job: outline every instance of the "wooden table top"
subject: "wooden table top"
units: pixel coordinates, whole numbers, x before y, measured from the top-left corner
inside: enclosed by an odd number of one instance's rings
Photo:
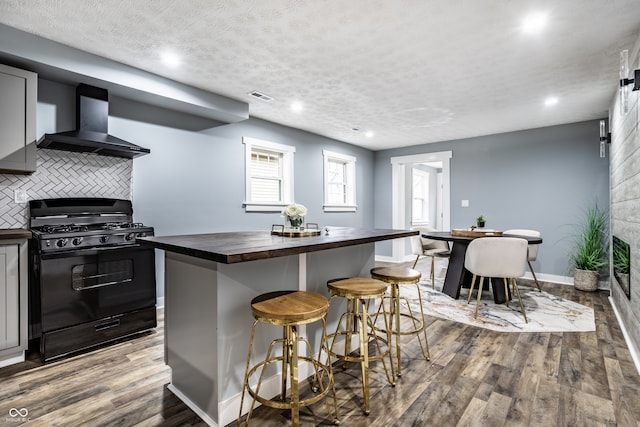
[[[453,235],[450,231],[431,231],[429,232],[422,232],[422,236],[428,239],[450,241],[457,242],[455,241],[467,242],[483,236],[472,237],[468,236]],[[498,237],[515,237],[522,238],[528,241],[529,244],[541,244],[543,241],[542,237],[537,237],[527,236],[508,234],[504,234]],[[489,237],[494,237],[492,236],[486,236]]]
[[[168,251],[227,264],[285,256],[356,245],[412,236],[420,234],[415,230],[367,229],[344,227],[329,227],[329,233],[323,232],[319,236],[297,237],[272,236],[270,231],[256,231],[215,233],[171,236],[158,236],[139,238],[135,240],[141,244]]]

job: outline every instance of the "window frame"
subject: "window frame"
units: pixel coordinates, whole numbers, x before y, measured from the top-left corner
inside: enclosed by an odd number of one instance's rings
[[[295,147],[250,137],[243,137],[243,143],[245,147],[245,199],[243,203],[246,212],[279,212],[286,206],[294,202],[294,159]],[[272,202],[256,202],[251,199],[251,184],[253,176],[251,157],[255,149],[260,150],[264,150],[282,154],[282,189],[281,200]]]
[[[411,218],[411,226],[420,226],[429,225],[429,200],[427,196],[429,195],[429,190],[431,174],[428,172],[418,168],[411,168],[412,180],[412,188],[411,197],[412,201]],[[421,185],[423,192],[422,197],[416,198],[415,196],[414,174],[422,176],[423,181]],[[424,216],[418,220],[414,217],[414,209],[413,209],[416,199],[418,199],[422,201],[422,205],[421,209]]]
[[[348,155],[327,150],[323,150],[324,180],[323,178],[324,190],[324,199],[323,210],[326,212],[354,212],[357,210],[356,197],[356,164],[357,158],[353,156]],[[329,203],[329,163],[333,160],[345,164],[346,192],[346,199],[345,203],[336,204],[334,203]]]

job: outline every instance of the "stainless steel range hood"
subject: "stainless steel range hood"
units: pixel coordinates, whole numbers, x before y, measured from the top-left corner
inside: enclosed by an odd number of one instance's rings
[[[132,158],[150,153],[150,150],[108,134],[108,90],[84,84],[79,84],[76,89],[76,130],[51,134],[46,134],[38,141],[37,146],[43,148],[77,152],[91,153],[108,156]]]

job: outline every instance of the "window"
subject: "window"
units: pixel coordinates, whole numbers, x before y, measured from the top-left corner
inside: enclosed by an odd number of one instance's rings
[[[355,157],[328,151],[323,149],[324,165],[324,211],[331,212],[355,212],[357,207],[356,202],[355,175]]]
[[[293,155],[296,147],[289,146],[252,138],[244,137],[243,142],[245,146],[245,200],[244,205],[246,211],[280,211],[282,207],[293,202]]]
[[[412,168],[412,225],[423,224],[427,224],[429,219],[429,204],[428,200],[429,194],[429,174],[425,171],[416,168]]]

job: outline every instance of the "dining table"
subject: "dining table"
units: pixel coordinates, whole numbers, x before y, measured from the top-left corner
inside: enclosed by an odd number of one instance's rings
[[[470,287],[472,275],[464,266],[467,247],[474,239],[482,237],[515,237],[527,240],[529,244],[541,244],[543,241],[542,237],[536,237],[502,233],[493,233],[489,232],[485,235],[479,232],[476,236],[452,234],[452,231],[422,231],[421,237],[428,239],[452,242],[452,246],[442,292],[457,300],[460,295],[460,291],[463,286]],[[491,279],[494,301],[499,304],[506,301],[508,296],[505,292],[502,278],[498,279]],[[488,282],[484,284],[488,288]]]

